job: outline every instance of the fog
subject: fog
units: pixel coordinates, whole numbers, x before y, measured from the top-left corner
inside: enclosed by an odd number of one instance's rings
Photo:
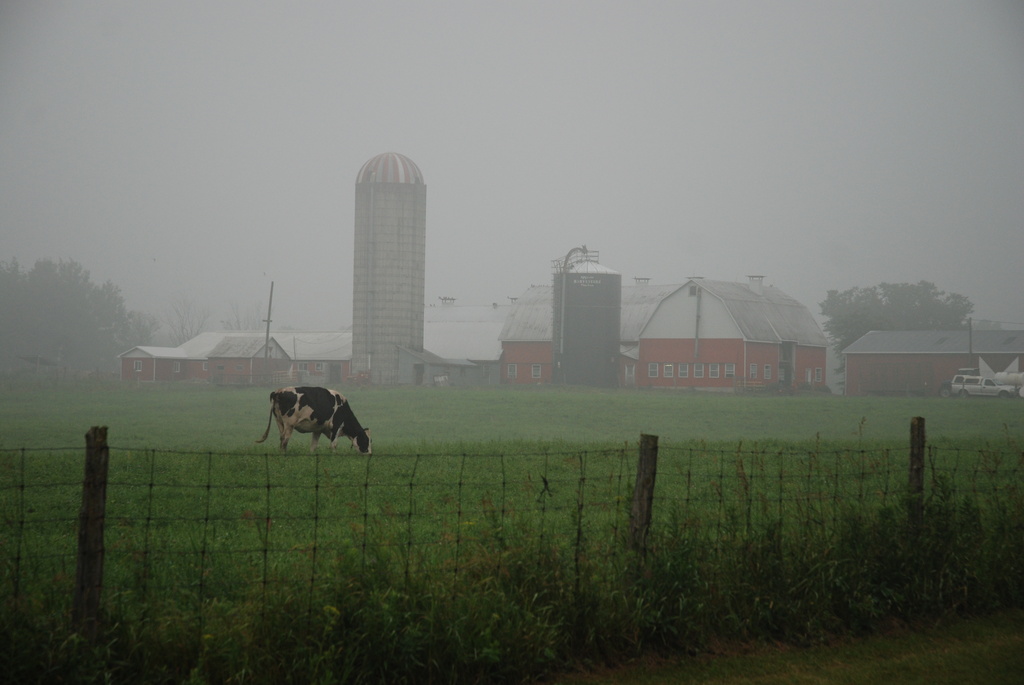
[[[550,261],[584,243],[624,277],[676,284],[691,276],[740,281],[754,273],[803,302],[816,316],[828,290],[925,280],[973,301],[975,318],[1024,323],[1024,4],[1016,0],[797,2],[364,2],[51,2],[0,3],[0,260],[76,259],[96,280],[117,283],[129,307],[162,316],[176,296],[209,304],[213,329],[233,311],[264,305],[273,280],[275,326],[332,329],[351,325],[354,181],[361,164],[381,152],[397,151],[418,163],[427,184],[427,303],[453,296],[458,304],[504,303],[533,284],[550,283]]]

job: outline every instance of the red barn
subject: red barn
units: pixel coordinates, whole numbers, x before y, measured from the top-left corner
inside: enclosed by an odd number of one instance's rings
[[[502,349],[501,382],[511,384],[549,384],[552,380],[553,352],[552,348],[553,316],[553,286],[533,286],[516,299],[509,312],[499,335]]]
[[[192,380],[206,380],[221,384],[237,384],[289,382],[321,385],[340,382],[347,378],[351,355],[351,330],[339,331],[292,331],[272,332],[267,348],[265,332],[255,331],[204,332],[177,347],[139,346],[120,354],[122,380],[134,380],[138,382],[158,382]]]
[[[977,368],[982,376],[995,377],[1002,373],[1019,374],[1022,370],[1022,358],[1024,354],[1024,331],[987,330],[983,331],[949,330],[943,331],[871,331],[843,350],[846,366],[845,395],[933,395],[939,392],[942,382],[950,380],[962,368]]]
[[[748,284],[696,278],[679,285],[635,285],[622,287],[620,326],[620,385],[628,387],[673,388],[695,388],[724,391],[747,387],[780,387],[827,388],[826,369],[827,340],[807,308],[775,287],[763,285],[761,277],[752,277]],[[515,302],[502,333],[504,383],[551,382],[552,287],[535,285]]]
[[[763,285],[762,277],[751,277],[747,284],[697,278],[691,279],[664,297],[640,329],[636,381],[638,387],[700,388],[714,390],[769,386],[822,389],[826,387],[826,362],[827,340],[807,308],[775,287]]]

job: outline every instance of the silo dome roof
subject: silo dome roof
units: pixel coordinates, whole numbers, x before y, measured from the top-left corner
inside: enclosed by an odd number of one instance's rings
[[[386,152],[373,157],[362,166],[357,176],[356,184],[367,182],[423,184],[424,180],[421,172],[417,165],[406,156],[392,152]]]
[[[618,272],[607,267],[597,262],[591,261],[582,261],[570,266],[569,272],[573,273],[594,274],[618,274]]]

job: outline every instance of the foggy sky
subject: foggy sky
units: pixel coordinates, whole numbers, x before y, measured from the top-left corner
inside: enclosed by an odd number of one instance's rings
[[[361,164],[381,152],[400,152],[418,163],[427,184],[427,304],[452,296],[461,304],[506,303],[532,285],[550,283],[550,262],[581,244],[600,251],[602,263],[631,278],[678,284],[691,276],[743,281],[754,273],[803,302],[817,318],[828,290],[925,280],[973,301],[975,318],[1024,323],[1024,4],[1015,0],[798,2],[150,2],[0,1],[0,261],[18,260],[26,270],[39,258],[76,259],[100,282],[120,285],[128,306],[162,316],[175,294],[209,303],[214,329],[235,305],[263,304],[274,280],[274,326],[332,329],[351,325],[354,181]]]

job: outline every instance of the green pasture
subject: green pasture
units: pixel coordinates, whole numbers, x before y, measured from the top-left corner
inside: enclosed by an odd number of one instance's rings
[[[457,445],[487,442],[617,446],[634,443],[642,432],[659,436],[663,444],[696,442],[762,444],[777,442],[809,444],[819,441],[851,445],[874,442],[902,444],[907,437],[912,416],[925,416],[929,439],[971,445],[1016,442],[1024,435],[1024,403],[1014,400],[915,398],[848,398],[819,393],[782,396],[537,387],[480,389],[450,388],[340,389],[347,395],[360,422],[372,429],[375,450],[381,454],[420,450],[457,449]],[[10,388],[0,396],[0,448],[74,447],[84,444],[83,434],[93,425],[109,425],[111,446],[180,450],[259,451],[276,446],[276,427],[264,445],[254,445],[268,423],[269,388],[219,388],[205,385],[149,386],[86,384]],[[292,441],[292,453],[308,452],[308,437],[299,435]]]
[[[722,638],[812,644],[833,635],[862,634],[890,620],[1024,605],[1021,475],[1024,403],[1016,401],[713,394],[553,388],[497,389],[425,388],[368,389],[346,392],[356,414],[374,435],[374,455],[359,455],[346,442],[310,455],[308,436],[294,436],[288,454],[278,452],[276,425],[266,443],[254,444],[268,424],[270,389],[197,386],[67,385],[19,388],[0,397],[0,453],[2,597],[11,609],[0,628],[10,650],[34,651],[21,670],[106,680],[301,682],[523,681],[578,663],[615,663],[650,650],[694,650]],[[92,425],[108,425],[110,449],[104,607],[112,631],[102,649],[66,640],[86,431]],[[641,433],[659,435],[660,452],[650,552],[640,567],[625,538]],[[910,419],[925,416],[929,443],[926,527],[907,537],[906,485]]]

